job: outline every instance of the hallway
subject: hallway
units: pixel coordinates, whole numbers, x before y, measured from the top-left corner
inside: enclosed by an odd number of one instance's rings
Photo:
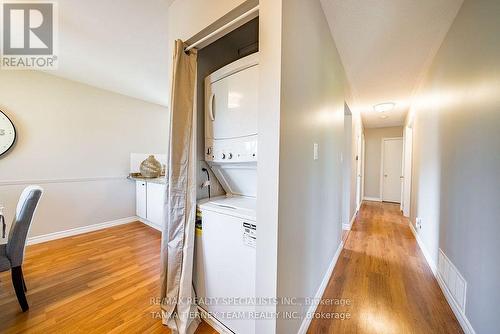
[[[321,319],[314,319],[307,333],[381,333],[385,334],[396,333],[463,333],[461,328],[441,291],[435,278],[416,242],[408,225],[408,220],[401,215],[399,205],[375,202],[364,202],[343,249],[323,297],[324,301],[343,300],[351,305],[318,305],[317,314],[336,313],[350,313],[350,319],[341,320]]]

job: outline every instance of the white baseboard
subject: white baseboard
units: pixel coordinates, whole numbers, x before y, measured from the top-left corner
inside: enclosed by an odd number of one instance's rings
[[[222,334],[235,334],[231,331],[226,327],[219,321],[209,313],[201,307],[199,305],[197,308],[201,315],[201,318],[209,325],[219,333]]]
[[[366,201],[371,201],[382,202],[381,198],[375,197],[366,197],[366,196],[362,199]]]
[[[351,230],[353,224],[357,216],[358,212],[359,211],[356,211],[348,224],[343,224],[343,230]]]
[[[28,238],[27,243],[29,245],[31,245],[45,242],[63,238],[77,235],[90,232],[107,228],[139,221],[139,218],[135,216],[120,219],[107,222],[90,225],[72,229],[58,232],[51,233],[39,236],[32,237]]]
[[[325,291],[327,287],[329,281],[333,273],[334,269],[342,250],[343,250],[344,242],[342,241],[339,246],[335,253],[329,266],[317,291],[314,297],[316,301],[322,298]],[[306,334],[312,320],[312,316],[315,312],[317,308],[317,303],[312,303],[308,310],[306,315],[298,331],[298,334]]]
[[[435,261],[433,260],[422,241],[419,235],[410,221],[409,225],[412,232],[424,256],[432,271],[435,276],[437,275],[437,266]]]
[[[446,286],[437,269],[436,263],[431,257],[425,246],[411,222],[409,222],[410,228],[421,250],[439,285],[447,301],[460,324],[462,328],[466,334],[476,334],[472,326],[466,316],[462,311],[454,299],[451,293]]]
[[[159,225],[150,221],[143,219],[138,217],[137,220],[146,225],[158,231],[162,232],[163,230],[163,228]]]

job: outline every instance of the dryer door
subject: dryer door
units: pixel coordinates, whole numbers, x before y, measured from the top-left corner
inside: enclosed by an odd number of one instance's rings
[[[214,139],[226,139],[253,135],[257,134],[258,91],[258,66],[255,65],[207,85],[205,97],[205,111],[206,137]]]

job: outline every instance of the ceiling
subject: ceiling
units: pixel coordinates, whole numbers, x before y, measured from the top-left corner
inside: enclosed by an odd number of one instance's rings
[[[383,127],[403,125],[413,92],[426,71],[445,37],[464,0],[379,0],[375,1],[357,0],[321,0],[334,39],[344,66],[351,89],[352,99],[350,106],[351,110],[361,113],[365,127]],[[385,102],[393,102],[397,105],[391,112],[378,113],[373,110],[373,106]],[[381,116],[387,116],[384,120]]]
[[[87,0],[83,1],[67,0],[58,0],[59,22],[59,58],[58,70],[48,73],[147,101],[166,106],[168,102],[168,50],[167,13],[171,0],[150,0],[146,1],[128,0]]]

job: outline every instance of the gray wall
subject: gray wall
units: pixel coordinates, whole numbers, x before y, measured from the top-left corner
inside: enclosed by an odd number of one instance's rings
[[[30,237],[48,234],[129,217],[135,216],[135,183],[126,179],[130,169],[130,153],[166,153],[168,145],[169,125],[167,108],[40,72],[28,71],[0,71],[0,108],[11,117],[18,131],[18,142],[10,153],[0,158],[0,205],[5,205],[8,224],[12,220],[19,195],[27,184],[40,182],[45,191],[30,232]]]
[[[414,116],[414,164],[411,219],[414,224],[416,216],[423,217],[422,229],[418,232],[435,262],[440,247],[468,282],[466,315],[477,334],[497,333],[500,326],[498,314],[498,301],[500,297],[500,263],[498,259],[500,252],[500,226],[499,222],[500,212],[500,104],[500,2],[493,0],[466,0],[450,30],[433,63],[425,82],[420,90],[412,112]]]
[[[365,180],[364,178],[365,186],[365,195],[363,196],[380,199],[380,182],[382,151],[382,138],[403,137],[403,127],[388,127],[386,128],[366,128],[364,132],[365,136]]]
[[[278,272],[277,290],[280,297],[313,297],[318,290],[341,240],[342,165],[340,160],[343,149],[343,141],[345,88],[345,74],[319,0],[291,0],[283,2],[281,114],[279,176]],[[296,333],[301,324],[302,319],[278,320],[277,333]],[[277,311],[294,311],[304,314],[310,305],[296,305],[291,307],[279,306]],[[313,143],[319,143],[319,160],[313,160]]]

